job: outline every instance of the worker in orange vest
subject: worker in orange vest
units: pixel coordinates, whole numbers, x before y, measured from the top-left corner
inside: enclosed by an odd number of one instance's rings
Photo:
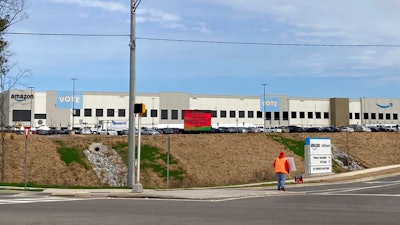
[[[275,159],[274,164],[274,169],[276,176],[277,182],[277,186],[279,191],[286,191],[285,186],[286,176],[289,172],[289,166],[287,158],[285,158],[284,153],[285,152],[280,152],[279,157]]]

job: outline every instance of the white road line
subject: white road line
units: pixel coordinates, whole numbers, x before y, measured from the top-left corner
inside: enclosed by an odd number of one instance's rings
[[[337,192],[335,193],[346,192],[362,190],[373,189],[385,187],[397,185],[400,183],[384,183],[386,184],[372,186],[362,187],[354,188],[350,188],[346,190],[346,189],[344,190],[332,192],[334,193]]]
[[[4,199],[0,199],[0,205],[5,204],[23,204],[30,203],[49,202],[53,202],[68,201],[72,201],[85,200],[83,199],[75,198],[71,198],[53,197],[37,197],[35,198],[22,198]]]
[[[396,184],[400,183],[400,181],[369,181],[371,182],[366,182],[364,183],[371,184],[383,184],[381,183],[385,184],[389,184],[387,183],[392,184]]]

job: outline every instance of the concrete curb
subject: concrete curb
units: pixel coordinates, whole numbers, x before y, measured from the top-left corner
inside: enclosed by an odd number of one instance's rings
[[[181,189],[159,189],[155,190],[147,189],[140,193],[135,193],[130,189],[74,189],[55,189],[57,188],[46,189],[42,192],[55,196],[81,197],[92,198],[141,198],[174,199],[201,200],[215,200],[215,201],[224,199],[245,198],[276,195],[282,194],[275,189],[276,182],[263,182],[259,183],[238,185],[218,187]],[[354,182],[362,180],[368,180],[380,177],[384,177],[400,175],[400,164],[398,165],[394,165],[349,172],[322,176],[314,176],[303,178],[304,183],[299,185],[322,185],[327,183],[344,182]],[[295,186],[294,181],[290,181],[286,184]],[[290,191],[284,193],[289,195]]]

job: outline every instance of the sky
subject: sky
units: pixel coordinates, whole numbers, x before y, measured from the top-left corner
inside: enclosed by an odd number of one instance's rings
[[[186,92],[194,94],[261,96],[264,92],[268,95],[287,95],[293,97],[331,98],[335,97],[352,98],[398,98],[400,82],[400,0],[337,0],[333,1],[309,0],[305,1],[291,0],[141,0],[135,14],[135,23],[131,23],[131,2],[127,0],[25,0],[27,18],[11,26],[4,37],[9,43],[9,49],[15,54],[8,60],[14,65],[11,74],[27,70],[29,75],[24,81],[25,88],[32,87],[37,91],[62,90],[111,92],[129,92],[131,58],[130,41],[131,27],[135,28],[136,45],[135,54],[135,93]]]

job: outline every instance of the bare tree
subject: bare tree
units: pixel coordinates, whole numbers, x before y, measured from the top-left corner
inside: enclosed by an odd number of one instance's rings
[[[5,170],[5,157],[6,153],[5,148],[6,148],[5,141],[5,128],[6,112],[5,101],[7,98],[6,94],[6,90],[8,90],[12,87],[15,87],[19,80],[27,74],[23,71],[19,71],[14,75],[9,75],[10,71],[16,64],[10,66],[9,59],[12,53],[8,48],[8,43],[4,38],[4,34],[9,27],[27,17],[24,12],[25,6],[25,0],[0,0],[0,92],[1,90],[0,99],[0,118],[1,140],[2,155],[1,166],[1,181],[4,182]]]

